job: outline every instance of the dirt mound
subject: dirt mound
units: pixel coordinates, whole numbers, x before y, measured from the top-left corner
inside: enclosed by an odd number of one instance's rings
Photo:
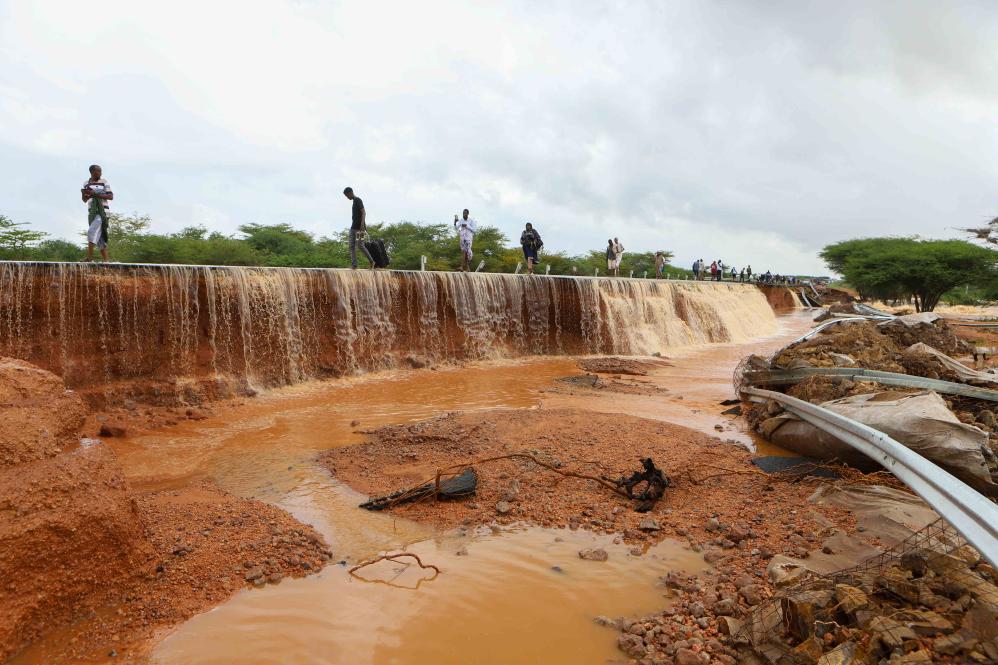
[[[154,571],[154,552],[144,535],[141,518],[112,451],[98,442],[61,455],[18,465],[0,472],[0,489],[4,517],[0,521],[0,590],[0,660],[4,660],[21,647],[39,637],[42,631],[73,616],[94,594],[116,586],[131,584],[135,579]]]
[[[849,355],[860,367],[885,371],[903,373],[901,347],[890,337],[881,333],[875,324],[867,321],[854,321],[828,327],[806,341],[783,350],[774,360],[774,365],[786,368],[796,364],[818,367],[831,367],[838,366],[835,354]]]
[[[943,319],[939,318],[930,321],[931,316],[921,315],[910,315],[879,324],[878,328],[882,333],[895,341],[899,347],[906,348],[919,342],[926,344],[947,355],[954,356],[967,355],[973,351],[972,346],[957,336]]]
[[[845,377],[811,376],[789,388],[785,393],[793,397],[817,404],[859,394],[867,394],[881,391],[883,387],[876,383],[861,381],[854,381]],[[917,389],[895,388],[895,392],[903,392],[913,391]]]
[[[330,556],[318,534],[280,509],[256,501],[234,497],[210,487],[141,494],[128,487],[113,451],[99,441],[77,438],[86,414],[81,399],[50,373],[20,361],[0,358],[0,585],[0,662],[8,659],[47,632],[71,624],[70,636],[58,641],[57,650],[36,655],[38,663],[104,657],[112,648],[121,653],[136,640],[149,637],[155,629],[181,621],[222,601],[248,583],[260,584],[289,575],[302,575],[320,569]]]
[[[61,380],[53,374],[21,360],[0,357],[0,412],[4,413],[0,421],[0,468],[55,456],[68,446],[76,446],[75,437],[85,418],[86,410],[81,399],[74,392],[66,390]]]
[[[577,361],[577,365],[584,371],[599,374],[615,374],[641,376],[648,375],[654,368],[668,365],[666,361],[613,357],[594,357],[592,358],[582,358]]]

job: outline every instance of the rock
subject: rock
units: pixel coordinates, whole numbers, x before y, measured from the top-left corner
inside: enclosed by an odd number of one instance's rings
[[[793,653],[798,662],[811,663],[816,663],[821,658],[823,653],[822,642],[813,636],[801,642],[793,649]]]
[[[618,648],[631,656],[644,656],[645,652],[643,639],[635,635],[627,633],[621,633],[618,638]]]
[[[254,566],[247,571],[244,577],[245,581],[249,582],[253,582],[259,579],[264,577],[265,573],[263,568],[260,566]]]
[[[679,648],[674,656],[676,665],[702,665],[703,662],[698,653],[687,648]]]
[[[358,420],[353,420],[350,422],[350,426],[352,427],[356,427],[360,425],[360,421]]]
[[[703,558],[705,562],[713,564],[723,558],[725,555],[723,551],[719,549],[711,549],[703,554]]]
[[[794,582],[807,571],[805,568],[794,560],[782,555],[773,556],[767,567],[767,575],[771,583],[781,586],[785,586]]]
[[[717,531],[721,529],[720,521],[716,518],[712,517],[707,522],[704,528],[710,532]]]
[[[953,626],[951,622],[936,612],[925,610],[914,609],[907,610],[899,614],[898,618],[906,623],[917,634],[921,636],[933,636],[942,633],[949,633],[953,631]]]
[[[888,652],[892,651],[896,648],[900,648],[906,640],[915,640],[917,636],[914,631],[891,618],[880,616],[874,616],[869,623],[868,628],[883,645]]]
[[[511,505],[508,501],[502,500],[495,504],[495,508],[496,512],[502,515],[508,514],[513,509]]]
[[[604,549],[598,548],[586,548],[578,552],[578,556],[582,559],[586,560],[603,562],[608,560],[608,554]]]
[[[649,517],[641,520],[638,526],[639,530],[651,532],[659,531],[661,528],[657,520]]]
[[[283,574],[279,572],[275,572],[267,576],[267,582],[274,584],[279,583],[283,578]]]
[[[518,501],[520,493],[520,483],[518,479],[513,479],[508,486],[503,497],[505,501],[510,502]]]
[[[704,605],[700,602],[693,602],[689,607],[690,614],[695,618],[699,618],[704,616],[706,611]]]
[[[939,637],[933,643],[933,649],[939,653],[945,655],[956,655],[960,653],[972,651],[977,645],[978,641],[974,638],[961,633],[953,633],[955,634]]]
[[[739,575],[733,582],[737,590],[749,585],[757,582],[752,576],[748,575]]]
[[[609,627],[619,628],[620,624],[619,620],[614,620],[602,615],[600,615],[593,618],[593,622],[600,626]]]
[[[713,607],[714,613],[719,616],[730,616],[735,614],[737,607],[733,600],[729,599],[723,599],[715,603]]]
[[[466,556],[468,555],[468,551],[466,547],[462,546],[457,550],[455,554],[458,556]]]
[[[907,552],[901,556],[900,564],[901,570],[906,570],[912,573],[913,577],[923,577],[928,568],[927,559],[924,553],[916,550]]]
[[[745,600],[748,605],[753,606],[757,605],[765,600],[765,586],[758,584],[751,584],[739,589],[739,593]]]
[[[853,660],[857,650],[857,643],[849,641],[842,644],[830,651],[826,653],[818,659],[817,665],[852,665],[861,661]]]
[[[845,613],[850,615],[854,614],[857,610],[862,609],[868,606],[869,602],[868,598],[863,591],[853,586],[838,583],[835,587],[835,598],[841,610]]]
[[[832,590],[816,590],[805,591],[781,599],[781,605],[784,625],[788,633],[798,640],[806,640],[813,636],[816,620],[826,618],[822,610],[830,604],[833,596]],[[820,655],[820,649],[818,655],[812,660],[816,660]]]
[[[901,568],[893,567],[886,570],[876,578],[876,582],[878,586],[911,603],[918,603],[920,594],[918,585],[910,580],[907,574]]]
[[[851,367],[856,366],[856,361],[851,356],[833,352],[828,355],[836,367]]]
[[[912,651],[897,658],[893,657],[888,661],[890,665],[912,665],[918,663],[930,663],[933,661],[931,653],[924,649],[918,649],[920,650]]]

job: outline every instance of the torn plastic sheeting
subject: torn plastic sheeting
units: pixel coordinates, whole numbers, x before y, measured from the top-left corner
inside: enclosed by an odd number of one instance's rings
[[[998,487],[992,482],[986,459],[987,433],[977,428],[960,422],[939,395],[930,391],[911,394],[890,391],[852,396],[824,403],[821,407],[878,430],[943,468],[984,494],[992,496],[998,494]],[[761,423],[773,443],[802,455],[822,459],[837,459],[858,468],[877,468],[875,462],[846,443],[789,413],[785,413]]]
[[[998,375],[978,371],[966,366],[947,355],[924,343],[918,342],[903,350],[905,354],[927,354],[940,362],[948,369],[952,371],[963,381],[970,383],[998,384]]]

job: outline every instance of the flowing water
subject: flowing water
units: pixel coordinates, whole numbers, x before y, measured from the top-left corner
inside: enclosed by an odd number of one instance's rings
[[[506,275],[152,266],[107,267],[0,263],[0,353],[21,357],[59,372],[71,386],[104,390],[129,382],[148,387],[145,396],[191,397],[207,386],[222,386],[215,395],[256,386],[285,386],[199,422],[189,422],[141,436],[110,440],[133,486],[171,487],[208,477],[227,491],[277,504],[321,531],[336,557],[354,562],[382,551],[406,548],[439,565],[445,573],[432,579],[385,562],[365,582],[336,564],[311,577],[240,592],[223,605],[176,628],[150,650],[153,663],[382,663],[623,662],[614,631],[592,623],[593,615],[641,616],[667,603],[655,580],[669,570],[702,570],[702,558],[669,540],[637,556],[605,537],[579,532],[525,528],[439,532],[393,516],[357,510],[361,496],[336,482],[314,459],[320,451],[361,441],[360,429],[420,420],[453,410],[528,406],[569,398],[540,392],[560,377],[580,373],[574,362],[559,354],[667,354],[672,365],[649,379],[671,392],[661,399],[627,395],[576,396],[572,406],[663,418],[714,433],[713,425],[726,422],[715,402],[731,396],[730,371],[744,353],[777,347],[804,325],[800,317],[777,320],[763,295],[749,285],[639,280],[550,278]],[[422,361],[474,361],[464,366],[414,372],[399,371],[414,358]],[[611,552],[607,563],[580,561],[577,550],[598,544]],[[27,659],[45,662],[44,642]],[[731,431],[732,439],[750,444],[748,433]]]
[[[535,276],[503,274],[186,266],[59,264],[0,262],[0,354],[22,358],[59,374],[72,389],[120,387],[121,396],[192,399],[199,393],[211,397],[322,378],[451,360],[476,360],[538,355],[622,353],[644,354],[693,345],[746,340],[775,331],[775,317],[762,292],[750,284]]]

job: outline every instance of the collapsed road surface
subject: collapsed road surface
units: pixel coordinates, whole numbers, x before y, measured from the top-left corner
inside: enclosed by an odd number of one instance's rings
[[[603,336],[664,357],[644,358],[647,374],[599,372],[587,388],[584,371],[571,359],[548,358],[470,362],[462,356],[405,358],[392,347],[383,367],[429,365],[416,371],[395,369],[323,383],[308,380],[243,401],[206,408],[177,407],[177,394],[196,397],[207,382],[164,378],[151,392],[165,403],[149,406],[138,400],[142,378],[93,377],[80,388],[98,415],[87,426],[120,435],[106,438],[133,490],[177,492],[206,484],[235,497],[271,503],[317,530],[335,563],[299,580],[252,574],[246,549],[229,559],[225,574],[249,587],[220,606],[150,640],[124,624],[115,632],[92,630],[132,602],[125,599],[41,639],[19,656],[19,662],[57,662],[77,653],[143,662],[271,662],[275,660],[468,662],[580,662],[685,659],[731,663],[735,653],[723,640],[728,620],[767,600],[775,588],[769,568],[775,557],[807,557],[810,565],[843,566],[897,538],[869,527],[857,532],[855,513],[834,503],[808,503],[821,480],[768,477],[750,464],[750,454],[736,443],[756,440],[718,402],[732,395],[728,378],[740,355],[777,348],[807,322],[792,317],[776,320],[763,300],[732,300],[732,308],[750,308],[735,336],[726,322],[732,311],[690,319],[688,312]],[[672,482],[649,515],[634,513],[633,503],[584,480],[547,476],[531,466],[483,467],[477,496],[446,504],[419,503],[376,515],[356,508],[372,492],[389,492],[424,481],[438,466],[509,448],[538,450],[564,466],[619,477],[635,470],[643,457],[652,457]],[[321,347],[283,347],[277,326],[249,330],[254,357],[279,369]],[[247,298],[274,303],[313,281],[269,273],[247,276]],[[193,328],[169,348],[169,372],[191,360],[197,373],[211,368],[210,355],[186,355],[190,349],[211,349],[211,340]],[[189,285],[163,294],[196,294],[204,322],[212,321],[201,274],[176,272],[148,284]],[[441,569],[439,573],[385,561],[350,574],[347,569],[376,555],[404,549]],[[659,327],[666,323],[692,330],[693,320],[709,342],[670,348]],[[110,302],[128,302],[147,284],[132,274],[130,283],[100,282]],[[600,311],[623,312],[629,297],[664,298],[666,294],[616,293],[610,284]],[[168,553],[175,566],[212,539],[198,531]],[[111,317],[94,339],[114,344],[122,330],[131,335],[129,310],[123,308],[124,329]],[[49,339],[41,357],[71,360],[74,348]],[[173,423],[145,434],[141,427],[158,407]],[[215,348],[243,351],[242,336],[214,337]],[[443,348],[464,349],[469,335],[457,326]],[[241,379],[222,358],[216,379]],[[501,355],[520,355],[528,347],[505,346]],[[373,280],[362,292],[376,294],[383,285]],[[35,294],[43,285],[38,281],[18,292]],[[672,305],[686,298],[678,288],[669,297]],[[170,335],[186,329],[185,319],[177,319]]]

